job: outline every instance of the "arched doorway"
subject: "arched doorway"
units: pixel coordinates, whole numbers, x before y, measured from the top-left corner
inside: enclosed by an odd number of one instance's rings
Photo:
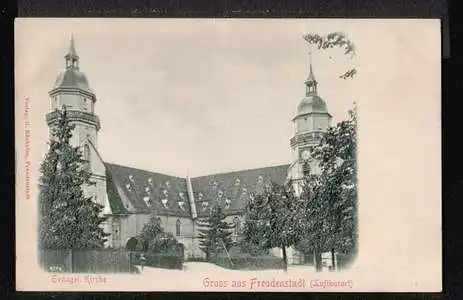
[[[177,246],[180,253],[186,261],[187,257],[187,256],[185,252],[185,247],[183,243],[178,243]]]
[[[139,247],[139,242],[137,238],[135,237],[130,237],[126,243],[126,247],[125,245],[126,250],[131,251],[137,251]]]

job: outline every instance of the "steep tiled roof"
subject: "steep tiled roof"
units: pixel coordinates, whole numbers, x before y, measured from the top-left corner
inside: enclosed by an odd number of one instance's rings
[[[224,214],[235,214],[243,211],[251,193],[261,193],[272,182],[279,184],[283,184],[287,176],[287,172],[289,165],[281,165],[269,167],[224,173],[192,178],[191,180],[194,193],[197,210],[199,216],[203,216],[207,214],[207,208],[201,203],[206,202],[210,205],[219,202],[224,209]]]
[[[168,215],[190,217],[191,215],[186,186],[186,182],[184,178],[172,176],[109,163],[105,163],[107,173],[107,184],[108,196],[113,213],[149,213],[153,208],[158,215]]]
[[[186,184],[187,179],[113,164],[105,163],[107,174],[107,184],[108,196],[113,214],[148,213],[155,208],[157,215],[167,215],[187,217],[191,217],[191,213]],[[236,214],[243,211],[250,195],[254,193],[261,193],[273,182],[277,184],[284,184],[289,164],[269,167],[230,172],[191,178],[192,186],[197,213],[199,217],[207,215],[209,206],[219,203],[223,208],[224,214]],[[183,210],[180,206],[179,202],[183,202]]]

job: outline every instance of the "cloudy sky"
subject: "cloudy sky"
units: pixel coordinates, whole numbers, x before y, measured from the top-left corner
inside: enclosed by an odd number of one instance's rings
[[[333,31],[344,31],[356,45],[358,55],[353,61],[342,55],[342,50],[312,51],[314,72],[319,84],[319,94],[325,99],[335,122],[345,118],[354,100],[361,104],[374,94],[374,98],[385,97],[387,101],[401,102],[405,82],[410,75],[419,75],[412,71],[415,66],[424,63],[436,68],[435,54],[418,45],[435,36],[422,31],[419,22],[407,21],[391,22],[383,21],[303,20],[228,20],[66,19],[29,19],[16,21],[17,98],[30,97],[33,147],[32,151],[35,161],[39,161],[46,149],[47,129],[44,117],[49,109],[48,92],[52,87],[58,72],[64,68],[64,55],[68,49],[70,34],[74,34],[76,49],[81,59],[80,65],[97,97],[96,112],[102,124],[98,142],[99,152],[106,161],[175,175],[184,176],[187,171],[193,176],[225,171],[289,163],[291,155],[289,141],[293,133],[292,119],[297,105],[304,93],[304,81],[308,74],[308,47],[301,35],[311,32],[323,34]],[[358,67],[359,75],[355,80],[340,80],[337,76],[351,66]],[[414,31],[414,40],[409,39],[410,31]],[[424,82],[414,82],[417,89]],[[371,87],[377,87],[376,93],[372,92]]]

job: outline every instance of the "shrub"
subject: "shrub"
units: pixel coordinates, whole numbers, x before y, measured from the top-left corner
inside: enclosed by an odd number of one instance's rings
[[[231,264],[228,256],[220,255],[211,257],[210,262],[222,267],[235,269],[246,270],[272,269],[283,269],[284,265],[282,259],[274,256],[269,255],[263,256],[252,256],[248,254],[243,254],[231,257],[232,262]]]
[[[206,258],[204,257],[190,257],[186,259],[188,260],[186,261],[191,262],[207,262]]]
[[[232,252],[243,253],[247,253],[253,256],[265,256],[269,255],[269,249],[267,248],[263,248],[262,246],[254,244],[245,240],[241,240],[238,244],[230,249],[230,253]]]
[[[146,255],[146,260],[144,265],[147,266],[160,268],[173,269],[183,269],[183,263],[184,259],[183,256],[177,253],[155,253],[151,252]],[[133,264],[137,265],[141,265],[140,259],[140,255],[136,255],[133,260]]]

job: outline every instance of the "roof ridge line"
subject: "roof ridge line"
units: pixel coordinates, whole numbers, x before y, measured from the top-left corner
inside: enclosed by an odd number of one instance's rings
[[[228,172],[211,173],[209,174],[192,177],[190,175],[190,180],[206,177],[211,176],[215,176],[229,174],[244,172],[257,170],[261,169],[265,169],[279,167],[287,166],[292,165],[289,163],[285,163],[287,164],[280,164],[263,167],[251,168],[239,170],[236,170]],[[179,176],[167,174],[149,170],[137,168],[137,167],[128,166],[110,162],[104,161],[102,160],[104,164],[111,165],[119,167],[132,169],[135,170],[142,171],[150,173],[155,173],[161,175],[172,177],[184,180],[188,178]]]
[[[166,176],[172,177],[185,180],[187,179],[184,177],[162,173],[145,169],[141,169],[137,167],[135,167],[124,165],[119,164],[105,161],[103,161],[104,164],[116,166],[126,168],[135,170],[140,171],[148,172],[149,173],[153,173]]]
[[[193,177],[189,177],[192,179],[202,178],[204,177],[221,175],[237,173],[251,171],[262,169],[272,168],[279,167],[288,166],[292,164],[288,163],[286,164],[281,164],[264,167],[251,168],[247,169],[237,170],[228,172],[212,173],[210,174]]]

